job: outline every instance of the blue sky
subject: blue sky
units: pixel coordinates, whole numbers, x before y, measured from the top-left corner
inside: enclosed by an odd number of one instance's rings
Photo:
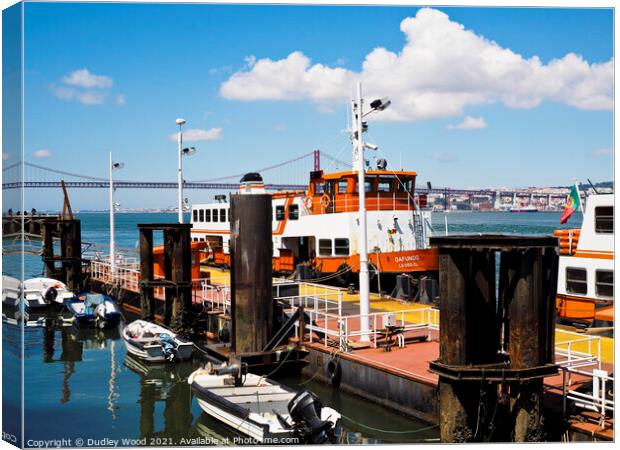
[[[437,186],[476,187],[568,185],[573,179],[612,180],[613,16],[611,9],[450,8],[376,7],[78,4],[25,4],[25,153],[27,160],[45,166],[105,178],[109,150],[127,164],[117,178],[143,180],[174,180],[176,175],[176,143],[168,138],[176,131],[174,120],[183,116],[199,141],[191,142],[199,152],[186,162],[185,179],[206,179],[271,165],[319,148],[346,161],[351,157],[345,133],[347,100],[361,72],[369,95],[391,95],[393,108],[372,119],[368,140],[376,143],[390,162],[419,172],[419,185],[430,179]],[[120,190],[117,197],[125,207],[174,205],[176,193]],[[106,198],[102,190],[71,192],[77,208],[105,208]],[[44,191],[33,193],[41,207],[60,207],[60,193]],[[188,192],[191,202],[211,199],[213,192]],[[362,33],[351,32],[360,23]]]

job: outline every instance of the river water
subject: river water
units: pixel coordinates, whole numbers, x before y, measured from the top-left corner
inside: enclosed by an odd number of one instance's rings
[[[72,327],[26,327],[23,332],[24,382],[23,398],[25,431],[24,444],[29,447],[40,445],[42,441],[57,439],[65,446],[181,445],[185,446],[234,441],[235,433],[203,414],[186,383],[187,377],[201,362],[199,357],[192,362],[163,367],[148,367],[128,356],[118,331],[76,330]],[[341,443],[395,443],[434,442],[438,440],[438,428],[404,417],[354,396],[333,390],[317,382],[311,381],[301,386],[317,393],[325,403],[343,413],[339,434]],[[540,235],[551,234],[559,225],[560,212],[520,213],[490,213],[457,212],[446,214],[433,214],[433,223],[437,234],[444,234],[446,216],[449,233],[495,233]],[[4,405],[4,430],[15,429],[19,422],[18,410],[22,392],[19,384],[21,328],[3,323],[3,363],[11,375],[3,377]],[[176,214],[118,214],[116,220],[118,246],[136,249],[138,236],[136,224],[176,222]],[[108,218],[107,214],[79,213],[82,224],[83,242],[106,244],[108,240]],[[25,278],[41,276],[43,268],[40,258],[25,255]],[[18,276],[18,258],[7,255],[3,258],[5,275]],[[301,379],[287,378],[280,381],[293,387],[300,387]],[[577,212],[566,226],[578,227],[582,219]]]

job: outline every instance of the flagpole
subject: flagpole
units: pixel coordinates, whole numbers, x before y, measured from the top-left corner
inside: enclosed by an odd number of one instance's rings
[[[578,195],[579,200],[580,210],[582,214],[584,213],[584,209],[582,200],[581,199],[581,194],[577,183],[577,179],[575,177],[574,180],[574,184],[576,191]]]

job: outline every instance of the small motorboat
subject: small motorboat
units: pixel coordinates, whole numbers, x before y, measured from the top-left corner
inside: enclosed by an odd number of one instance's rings
[[[6,306],[17,309],[19,309],[19,302],[21,294],[21,281],[13,277],[2,275],[2,301],[3,307]]]
[[[64,304],[73,316],[76,325],[83,328],[92,327],[102,329],[115,327],[119,324],[121,316],[120,310],[113,298],[101,294],[85,293],[67,300]]]
[[[185,339],[179,336],[173,332],[159,325],[143,320],[137,320],[125,326],[121,333],[129,353],[139,358],[148,362],[173,362],[191,359],[193,350],[193,342]]]
[[[209,363],[206,368],[199,369],[192,373],[188,380],[202,410],[219,421],[263,444],[289,444],[298,443],[312,444],[335,443],[335,427],[341,416],[337,411],[322,405],[320,399],[313,393],[306,390],[298,392],[264,377],[248,373],[246,365],[235,365],[214,367]]]
[[[75,294],[67,288],[65,284],[57,280],[46,278],[33,278],[23,282],[23,291],[24,305],[25,309],[38,309],[53,306],[61,307],[68,300],[75,298]]]

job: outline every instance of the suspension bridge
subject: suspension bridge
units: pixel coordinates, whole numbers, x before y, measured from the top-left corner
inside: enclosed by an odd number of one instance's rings
[[[74,173],[64,170],[47,167],[30,162],[19,161],[3,168],[3,189],[57,189],[61,187],[61,179],[68,188],[89,189],[98,189],[109,188],[109,178],[98,176]],[[297,190],[306,189],[309,172],[323,169],[328,172],[351,170],[353,165],[319,150],[314,150],[291,159],[264,167],[251,170],[260,173],[265,181],[265,186],[268,191]],[[418,194],[440,194],[446,199],[456,195],[467,196],[486,196],[493,201],[498,197],[528,197],[530,204],[534,197],[545,198],[548,203],[553,198],[565,198],[566,193],[549,194],[521,190],[499,191],[492,189],[458,189],[447,187],[421,187],[415,187]],[[199,180],[184,180],[184,189],[216,190],[221,191],[236,191],[239,187],[239,180],[246,172]],[[114,184],[115,189],[178,189],[177,181],[158,181],[115,179]]]

